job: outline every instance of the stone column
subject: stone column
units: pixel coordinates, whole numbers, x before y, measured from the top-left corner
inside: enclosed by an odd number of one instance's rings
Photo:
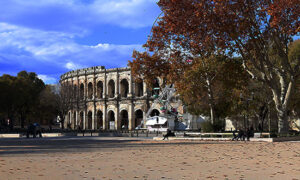
[[[122,96],[118,95],[120,94],[120,86],[119,75],[119,71],[117,67],[117,72],[115,86],[115,97],[117,98]]]
[[[86,124],[87,114],[86,109],[84,112],[83,110],[83,128],[81,128],[85,130],[86,128]]]
[[[103,97],[104,99],[107,98],[107,94],[108,90],[107,88],[108,88],[107,82],[107,78],[106,69],[105,70],[104,80],[103,87]]]
[[[106,100],[103,108],[103,130],[108,130],[108,124],[107,111],[107,107]]]
[[[92,125],[91,129],[95,129],[95,123],[94,125],[95,117],[95,110],[93,108],[92,113]]]
[[[130,105],[129,105],[128,120],[128,124],[129,122],[128,127],[129,125],[128,129],[130,130],[133,130],[135,125],[135,121],[134,123],[135,119],[134,112],[134,104],[132,101]]]
[[[77,93],[76,97],[77,105],[78,107],[78,101],[80,101],[80,97],[81,99],[80,94],[80,84],[78,72],[77,70]]]
[[[134,93],[134,83],[131,73],[127,75],[129,75],[129,80],[128,85],[129,83],[129,88],[128,97],[132,97]]]
[[[115,105],[116,109],[115,116],[115,128],[116,130],[120,130],[121,128],[121,123],[120,112],[119,112],[120,110],[119,105],[120,107],[119,101],[119,97],[121,97],[120,94],[120,85],[119,74],[119,70],[117,67],[116,81],[116,85],[117,89],[116,87],[117,90],[115,96],[117,98],[116,101],[117,101]]]
[[[115,106],[116,106],[115,117],[115,130],[120,130],[121,128],[121,124],[120,111],[119,113],[120,110],[119,105],[120,107],[118,100],[117,103]]]
[[[87,80],[87,76],[85,73],[84,87],[84,98],[82,99],[86,100],[87,99],[88,91]]]
[[[74,122],[75,124],[74,120],[74,116],[73,118],[74,114],[74,102],[75,104],[74,97],[74,80],[72,75],[71,78],[72,78],[71,93],[70,91],[71,96],[69,97],[71,100],[71,111],[72,109],[71,113],[72,111],[71,115],[72,119],[71,117],[71,129],[74,129]]]
[[[97,112],[96,107],[96,79],[95,68],[94,70],[93,89],[93,104],[94,108],[93,109],[94,113],[93,111],[92,122],[92,129],[97,129],[97,125],[96,118],[97,120],[96,116]]]

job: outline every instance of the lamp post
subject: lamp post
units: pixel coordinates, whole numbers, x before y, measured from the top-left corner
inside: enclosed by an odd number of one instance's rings
[[[251,97],[249,98],[244,98],[242,93],[240,93],[240,97],[241,101],[245,102],[246,104],[246,114],[244,114],[244,128],[246,131],[246,128],[249,128],[248,113],[249,109],[249,102],[253,100],[254,100],[254,94],[255,93],[251,92]]]

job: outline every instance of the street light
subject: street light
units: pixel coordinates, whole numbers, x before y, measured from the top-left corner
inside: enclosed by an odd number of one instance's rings
[[[244,128],[246,131],[246,125],[247,123],[247,128],[249,128],[248,114],[249,108],[249,101],[255,100],[254,99],[254,92],[251,92],[251,97],[249,98],[244,99],[246,98],[244,98],[242,93],[240,93],[240,97],[241,101],[246,102],[246,109],[247,113],[245,114],[244,115]]]

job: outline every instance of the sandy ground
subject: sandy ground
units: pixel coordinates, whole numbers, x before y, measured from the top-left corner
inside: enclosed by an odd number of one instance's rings
[[[75,138],[54,138],[32,139],[0,139],[0,179],[49,179],[53,180],[66,179],[74,180],[77,179],[256,179],[278,179],[283,180],[288,179],[293,180],[300,179],[300,142],[269,143],[253,142],[224,142],[166,141],[138,140],[127,138],[120,138],[79,137]]]

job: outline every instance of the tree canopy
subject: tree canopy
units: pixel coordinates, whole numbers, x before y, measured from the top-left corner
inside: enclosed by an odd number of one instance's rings
[[[31,122],[41,122],[46,121],[46,124],[51,123],[57,114],[55,105],[53,105],[54,100],[53,96],[56,96],[52,90],[51,86],[46,86],[42,80],[38,78],[37,74],[32,72],[21,71],[15,76],[5,74],[0,77],[0,119],[2,123],[6,124],[5,120],[9,119],[11,128],[15,124],[19,124],[22,128],[26,125]]]
[[[262,83],[264,87],[269,89],[272,93],[278,117],[278,129],[279,133],[286,133],[288,129],[287,113],[292,91],[294,91],[296,86],[297,80],[300,75],[299,67],[300,65],[300,60],[298,56],[290,56],[291,50],[289,46],[293,40],[293,36],[299,33],[299,19],[300,5],[298,0],[279,0],[275,1],[265,0],[254,1],[236,0],[204,0],[200,1],[196,0],[160,0],[158,4],[163,13],[154,26],[148,40],[144,46],[147,52],[133,52],[133,61],[129,63],[135,76],[142,74],[145,78],[150,79],[156,76],[160,76],[166,79],[170,82],[174,82],[183,77],[183,74],[189,70],[193,65],[194,60],[200,58],[204,59],[212,56],[221,54],[230,57],[239,57],[244,70],[254,79]]]

